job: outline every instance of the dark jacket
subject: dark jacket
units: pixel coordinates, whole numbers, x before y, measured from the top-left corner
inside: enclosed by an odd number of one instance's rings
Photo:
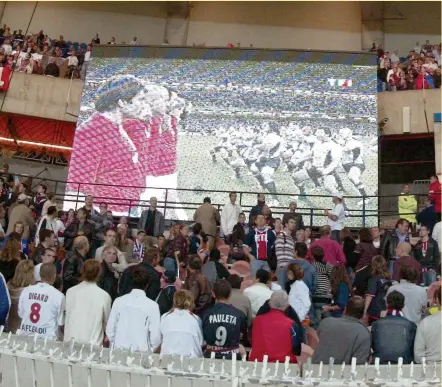
[[[174,284],[168,284],[161,290],[156,300],[160,310],[160,315],[162,315],[170,311],[173,305],[173,301],[174,295],[176,292],[176,288]]]
[[[189,246],[189,242],[188,238],[183,236],[184,235],[178,234],[174,239],[169,242],[169,248],[167,256],[168,257],[174,258],[175,256],[175,251],[179,251],[180,254],[179,254],[178,258],[179,262],[183,262],[187,263],[188,259]]]
[[[191,292],[195,302],[195,308],[193,312],[198,315],[202,315],[213,302],[209,284],[207,279],[201,272],[195,271],[187,278],[182,288]]]
[[[49,63],[46,67],[44,73],[44,75],[47,75],[55,77],[59,77],[60,73],[60,69],[58,65],[55,63]]]
[[[143,265],[148,271],[150,276],[150,280],[149,285],[146,290],[146,296],[150,299],[154,301],[156,300],[161,289],[161,274],[155,270],[153,266],[147,263],[143,262],[138,265]],[[137,265],[132,265],[125,269],[122,274],[119,282],[118,291],[118,295],[122,296],[131,292],[133,288],[132,287],[132,272]]]
[[[73,243],[74,239],[78,236],[79,228],[79,224],[78,220],[76,220],[68,226],[64,232],[64,238],[65,236],[64,244],[64,248],[67,250],[71,250],[72,248]],[[83,232],[85,237],[86,236],[90,243],[94,230],[94,224],[88,221],[87,220],[83,227]]]
[[[413,250],[413,255],[416,260],[421,264],[421,266],[427,269],[436,269],[440,261],[440,254],[438,244],[433,238],[429,238],[427,245],[427,249],[424,256],[423,246],[423,242],[420,240],[418,241]]]
[[[249,226],[253,226],[252,221],[253,223],[253,220],[257,215],[262,214],[262,207],[266,204],[264,203],[260,204],[259,201],[257,205],[252,207],[250,212],[249,215]]]
[[[372,324],[371,334],[371,338],[373,353],[373,358],[379,357],[381,363],[386,364],[389,362],[396,364],[398,358],[402,356],[404,364],[409,364],[413,359],[414,354],[413,352],[415,335],[417,330],[416,324],[401,316],[388,315],[384,318],[379,319]]]
[[[388,261],[393,259],[396,255],[396,248],[399,243],[399,239],[396,234],[396,230],[391,231],[393,232],[386,232],[383,239],[382,239],[380,248],[381,252],[381,255]],[[409,239],[408,234],[405,239],[405,242],[410,242]]]
[[[109,268],[108,262],[103,261],[101,264],[101,273],[99,278],[97,284],[100,288],[107,292],[111,298],[112,302],[117,298],[118,294],[118,280],[115,275],[115,272]]]
[[[356,244],[355,240],[351,237],[345,237],[342,244],[343,248],[343,251],[346,258],[346,265],[354,270],[357,264],[358,264],[358,260],[359,256],[355,253]]]
[[[16,259],[12,259],[8,261],[4,260],[0,260],[0,272],[3,276],[6,282],[7,282],[13,278],[15,273],[16,268],[19,262],[20,261]]]
[[[63,288],[63,293],[67,294],[66,293],[68,289],[72,287],[77,285],[80,281],[81,274],[81,270],[84,261],[84,257],[76,251],[73,251],[68,253],[64,261],[63,266],[62,272]]]
[[[164,232],[164,216],[160,211],[156,210],[155,209],[154,227],[153,231],[152,229],[149,234],[151,234],[156,237],[163,234]],[[147,222],[148,218],[149,211],[148,209],[142,211],[140,219],[138,225],[138,229],[146,231]]]
[[[103,215],[99,214],[95,214],[90,216],[90,220],[92,221],[94,226],[94,230],[92,235],[92,239],[99,241],[104,241],[104,236],[107,230],[112,227],[113,223],[113,220],[111,216]]]
[[[244,226],[239,223],[239,222],[233,227],[232,232],[230,239],[230,243],[234,245],[238,244],[240,240],[243,243],[245,239],[246,235],[246,230],[248,234],[249,228],[248,224]]]
[[[40,242],[35,249],[34,253],[31,258],[35,266],[36,265],[40,263],[41,263],[41,256],[43,255],[45,248]]]
[[[429,230],[431,234],[434,227],[434,226],[438,221],[434,208],[434,205],[430,205],[417,214],[416,219],[417,223],[421,225],[425,225]]]

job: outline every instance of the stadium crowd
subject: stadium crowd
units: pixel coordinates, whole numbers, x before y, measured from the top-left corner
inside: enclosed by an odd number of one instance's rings
[[[441,87],[441,44],[437,45],[431,45],[428,40],[423,46],[416,42],[416,47],[412,49],[406,57],[399,57],[397,51],[391,52],[385,52],[382,47],[374,43],[370,51],[377,52],[378,60],[378,92],[389,91],[412,90],[432,89]]]
[[[166,230],[164,217],[155,198],[151,198],[149,207],[143,211],[136,227],[132,229],[126,216],[115,219],[105,202],[95,204],[93,196],[86,196],[84,205],[76,211],[61,212],[54,197],[42,183],[32,194],[27,180],[16,184],[7,164],[2,171],[0,200],[2,211],[0,266],[0,324],[12,333],[87,344],[108,345],[119,348],[195,357],[209,356],[212,351],[220,358],[236,353],[261,361],[266,353],[272,362],[283,361],[288,355],[293,363],[311,356],[315,364],[333,357],[337,363],[350,363],[353,356],[361,364],[378,357],[382,363],[395,363],[401,356],[405,364],[426,358],[427,362],[441,362],[440,212],[441,185],[434,175],[429,190],[429,205],[424,216],[419,212],[419,237],[416,242],[410,235],[417,223],[412,194],[405,186],[398,203],[401,216],[393,230],[361,229],[355,234],[345,226],[345,210],[342,195],[333,197],[333,209],[324,212],[324,223],[317,234],[305,225],[294,201],[282,217],[274,217],[262,194],[258,194],[256,206],[252,207],[248,218],[236,201],[237,195],[232,191],[220,213],[207,197],[195,213],[193,226],[179,223]]]

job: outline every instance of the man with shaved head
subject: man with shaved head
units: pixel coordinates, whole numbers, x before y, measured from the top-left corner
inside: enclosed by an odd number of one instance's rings
[[[412,250],[410,243],[406,242],[402,242],[397,245],[396,250],[396,256],[399,257],[394,264],[393,270],[392,279],[399,282],[401,278],[400,274],[402,266],[412,266],[416,269],[419,274],[415,283],[419,285],[422,281],[422,268],[420,263],[410,255]]]

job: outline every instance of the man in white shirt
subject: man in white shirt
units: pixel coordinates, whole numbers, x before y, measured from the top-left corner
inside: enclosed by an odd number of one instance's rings
[[[69,289],[66,294],[66,319],[64,341],[68,342],[72,339],[81,344],[90,344],[102,346],[104,338],[104,329],[108,320],[111,308],[111,299],[108,293],[97,286],[97,282],[100,275],[100,264],[94,260],[87,260],[84,264],[81,270],[81,283]]]
[[[41,257],[41,263],[37,264],[34,268],[34,277],[36,282],[40,282],[41,281],[40,270],[42,265],[48,263],[52,264],[55,260],[57,255],[56,254],[55,248],[46,248],[43,253]]]
[[[135,351],[150,351],[154,352],[161,344],[160,317],[160,312],[158,304],[147,297],[145,291],[149,284],[149,273],[147,269],[140,264],[132,271],[132,286],[133,290],[129,293],[116,299],[113,305],[106,328],[106,334],[114,348],[125,349],[131,349]]]
[[[4,54],[7,56],[11,54],[12,52],[12,47],[9,40],[10,39],[6,39],[2,47],[4,50]]]
[[[226,238],[232,234],[233,227],[235,226],[238,221],[239,215],[242,211],[241,207],[237,204],[236,205],[237,193],[235,192],[229,192],[229,202],[223,206],[221,213],[221,230],[225,237]]]
[[[442,222],[439,222],[435,224],[435,225],[432,232],[432,238],[437,242],[439,247],[439,251],[442,252],[442,239],[441,241],[442,233],[442,228],[441,226]]]
[[[103,260],[103,256],[102,258],[103,252],[105,247],[110,246],[115,247],[116,241],[116,233],[113,229],[108,229],[105,234],[104,239],[104,245],[96,249],[95,258],[100,264]],[[113,263],[112,265],[118,272],[122,273],[126,267],[127,269],[127,263],[126,258],[124,253],[117,249],[118,263]]]
[[[270,299],[271,295],[274,292],[270,289],[269,285],[271,281],[270,273],[263,269],[259,269],[256,273],[255,284],[243,290],[244,295],[249,299],[251,303],[252,313],[252,319],[255,318],[259,310],[266,301]]]
[[[332,199],[335,206],[332,211],[326,209],[325,214],[328,219],[328,224],[332,231],[331,238],[339,243],[340,243],[340,231],[344,228],[345,214],[345,208],[343,204],[343,196],[340,194],[335,194]]]
[[[63,327],[64,323],[65,299],[64,295],[52,286],[56,278],[56,267],[51,263],[46,263],[41,266],[40,271],[41,282],[24,288],[20,296],[18,308],[18,314],[21,319],[21,334],[32,336],[37,334],[39,338],[57,339],[59,335],[59,328]]]

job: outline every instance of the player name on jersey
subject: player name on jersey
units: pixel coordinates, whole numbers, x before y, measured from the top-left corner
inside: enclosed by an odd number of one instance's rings
[[[227,323],[231,324],[236,325],[237,321],[237,319],[235,316],[224,314],[218,314],[216,315],[210,315],[209,318],[209,323]]]
[[[29,299],[38,301],[47,302],[49,298],[49,296],[45,294],[34,293],[30,293],[29,295]]]

